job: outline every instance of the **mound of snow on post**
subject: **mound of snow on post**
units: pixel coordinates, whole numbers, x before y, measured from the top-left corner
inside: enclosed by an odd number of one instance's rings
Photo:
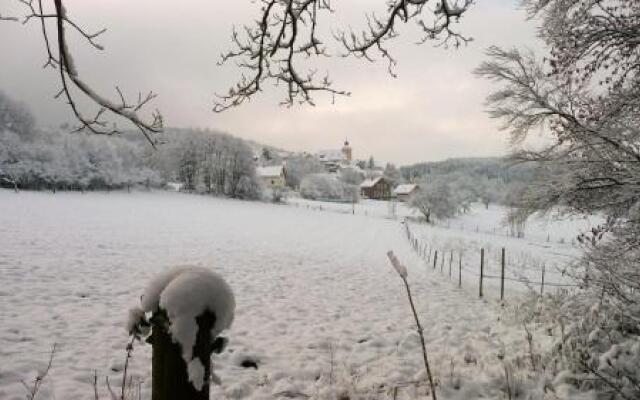
[[[198,329],[196,318],[206,311],[214,312],[216,320],[210,336],[214,338],[224,330],[230,327],[233,321],[235,310],[235,299],[231,289],[224,279],[214,272],[202,267],[183,266],[174,268],[154,278],[146,289],[141,301],[143,312],[153,312],[160,308],[166,312],[170,322],[169,330],[174,341],[181,346],[183,358],[189,367],[189,379],[199,391],[202,386],[202,373],[193,373],[200,370],[193,363],[192,349],[195,344]]]

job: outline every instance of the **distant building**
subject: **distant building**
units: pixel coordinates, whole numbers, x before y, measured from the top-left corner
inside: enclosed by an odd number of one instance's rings
[[[393,192],[396,197],[398,201],[405,202],[410,201],[420,187],[416,184],[400,184],[395,188]]]
[[[343,157],[346,162],[350,164],[352,161],[352,148],[351,148],[347,139],[346,138],[343,146],[341,150]]]
[[[381,200],[385,200],[391,198],[391,184],[383,177],[379,177],[372,179],[368,179],[364,181],[360,184],[360,188],[361,196],[364,198]]]
[[[281,189],[285,187],[286,181],[285,169],[283,165],[276,166],[272,166],[256,167],[256,173],[264,187],[272,189],[276,188]]]
[[[351,165],[353,160],[352,158],[353,152],[347,139],[345,141],[341,149],[331,149],[318,151],[316,155],[325,168],[329,172],[336,172],[343,167]]]

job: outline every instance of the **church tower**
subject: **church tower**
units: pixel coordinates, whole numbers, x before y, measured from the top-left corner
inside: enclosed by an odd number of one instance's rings
[[[341,150],[345,160],[350,163],[352,160],[352,148],[351,148],[347,139],[345,139],[344,145]]]

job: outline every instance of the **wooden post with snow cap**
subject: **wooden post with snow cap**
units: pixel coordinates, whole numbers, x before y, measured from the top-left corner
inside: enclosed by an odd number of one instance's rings
[[[235,309],[235,302],[232,290],[222,278],[208,269],[197,267],[183,267],[173,269],[156,277],[147,288],[141,300],[143,313],[152,313],[148,321],[151,327],[151,332],[146,341],[152,344],[152,400],[209,400],[209,389],[212,375],[211,366],[211,357],[214,352],[219,353],[223,350],[226,340],[217,336],[225,329],[229,328],[233,320]]]

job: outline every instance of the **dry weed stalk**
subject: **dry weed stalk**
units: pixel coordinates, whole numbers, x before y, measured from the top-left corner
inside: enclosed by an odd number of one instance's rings
[[[395,269],[402,280],[404,284],[411,309],[415,320],[418,333],[420,338],[425,368],[429,382],[432,398],[433,400],[437,400],[436,390],[428,360],[426,347],[423,330],[416,311],[412,297],[410,287],[407,281],[407,270],[405,266],[401,264],[392,251],[388,251],[387,255],[392,265]]]
[[[28,391],[27,400],[34,400],[36,397],[40,389],[52,366],[56,350],[58,344],[54,343],[51,350],[49,360],[47,365],[44,371],[38,373],[34,381],[33,386],[29,387],[24,381],[22,383]]]

